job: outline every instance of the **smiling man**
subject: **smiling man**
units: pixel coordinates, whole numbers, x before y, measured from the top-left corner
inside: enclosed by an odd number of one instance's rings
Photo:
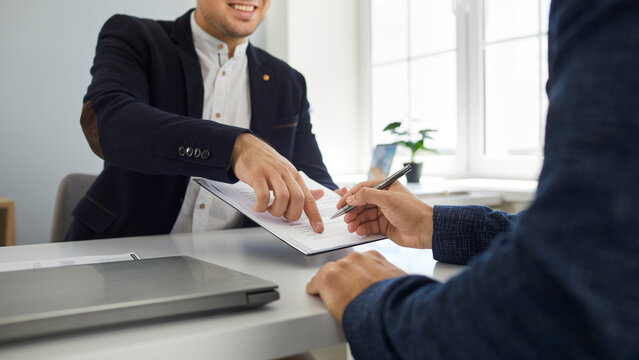
[[[270,5],[270,0],[264,1],[245,3],[218,1],[203,1],[199,0],[195,12],[195,20],[200,27],[208,33],[229,46],[229,56],[232,57],[234,48],[238,45],[247,41],[246,37],[253,33],[266,14]]]
[[[256,196],[255,209],[296,221],[305,212],[315,232],[323,232],[323,225],[315,201],[316,194],[308,189],[299,175],[298,169],[329,188],[336,188],[324,164],[311,127],[304,77],[281,61],[250,44],[247,37],[254,32],[268,11],[270,0],[237,1],[219,0],[198,0],[196,7],[174,21],[160,21],[117,15],[107,21],[100,32],[92,72],[93,78],[84,99],[81,120],[82,128],[92,150],[105,161],[104,169],[73,212],[74,220],[65,239],[76,240],[211,230],[242,226],[251,224],[237,212],[198,186],[190,177],[203,177],[224,182],[244,181],[254,188]],[[276,199],[269,205],[271,190]]]

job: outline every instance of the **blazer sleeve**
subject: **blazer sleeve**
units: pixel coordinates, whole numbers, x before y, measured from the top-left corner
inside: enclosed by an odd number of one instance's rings
[[[191,117],[173,114],[149,105],[150,89],[147,69],[150,65],[149,47],[154,46],[141,36],[136,24],[128,16],[116,15],[107,21],[100,32],[92,72],[93,78],[85,98],[81,120],[86,137],[93,151],[108,162],[129,170],[143,173],[165,175],[201,176],[212,179],[231,182],[237,180],[228,165],[236,137],[247,130]],[[180,156],[178,149],[182,146],[209,150],[208,158]]]
[[[298,170],[304,171],[307,175],[319,183],[333,190],[339,188],[333,181],[325,165],[315,136],[312,131],[312,127],[310,119],[309,104],[306,95],[306,85],[304,77],[298,73],[303,88],[302,101],[302,106],[300,110],[300,119],[296,131],[296,138],[292,162]]]
[[[484,206],[435,206],[433,214],[433,227],[432,246],[434,260],[457,264],[467,264],[473,257],[487,249],[492,241],[496,236],[509,230],[516,220],[526,212],[524,211],[514,215],[504,212],[494,210]]]

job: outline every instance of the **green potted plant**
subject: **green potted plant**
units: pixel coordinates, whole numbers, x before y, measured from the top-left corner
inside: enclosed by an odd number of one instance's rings
[[[424,145],[427,140],[432,140],[430,133],[438,131],[434,129],[422,129],[418,131],[416,136],[412,136],[407,130],[400,131],[399,129],[402,124],[401,122],[391,122],[385,127],[383,131],[388,131],[399,139],[399,140],[394,143],[407,147],[411,152],[411,158],[409,163],[404,163],[404,165],[411,164],[414,169],[406,175],[408,183],[418,183],[421,176],[422,163],[415,163],[415,157],[416,153],[421,150],[434,153],[438,153],[438,151]]]

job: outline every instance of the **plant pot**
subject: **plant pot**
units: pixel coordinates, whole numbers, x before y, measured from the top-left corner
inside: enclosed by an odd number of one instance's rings
[[[420,181],[422,167],[423,163],[415,163],[409,162],[411,163],[405,163],[403,164],[404,166],[409,164],[412,166],[412,170],[406,174],[407,182],[410,183],[419,183]]]

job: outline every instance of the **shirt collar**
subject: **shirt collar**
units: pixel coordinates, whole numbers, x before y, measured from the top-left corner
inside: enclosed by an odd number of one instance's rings
[[[217,53],[221,53],[228,56],[228,46],[223,42],[208,33],[199,26],[195,20],[195,12],[192,12],[190,20],[193,38],[194,46],[199,49],[209,52]],[[246,55],[246,51],[248,47],[248,41],[247,41],[236,46],[234,54],[234,58]]]

